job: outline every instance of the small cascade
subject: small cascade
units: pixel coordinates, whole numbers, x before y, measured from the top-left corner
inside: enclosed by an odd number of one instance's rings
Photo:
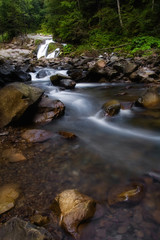
[[[37,59],[40,59],[42,57],[46,57],[48,59],[54,58],[58,56],[60,53],[60,48],[56,48],[52,53],[48,54],[48,48],[50,43],[54,43],[56,42],[51,39],[47,39],[49,40],[45,40],[45,43],[41,44],[38,51],[37,55]]]

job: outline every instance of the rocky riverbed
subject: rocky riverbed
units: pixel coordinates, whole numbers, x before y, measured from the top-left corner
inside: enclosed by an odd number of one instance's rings
[[[159,227],[160,221],[160,200],[159,129],[159,106],[160,102],[159,87],[160,74],[159,69],[160,60],[158,56],[153,56],[146,58],[127,59],[113,54],[104,54],[100,56],[63,57],[48,60],[44,59],[37,60],[36,56],[35,37],[24,39],[19,39],[8,45],[0,52],[3,56],[0,61],[0,117],[0,150],[1,154],[0,167],[0,240],[10,240],[14,238],[18,240],[65,239],[98,240],[102,239],[113,240],[143,240],[158,240],[160,233]],[[67,76],[56,71],[53,75],[52,70],[58,71],[67,70]],[[20,57],[16,57],[18,52],[24,53]],[[34,74],[36,81],[31,81]],[[8,51],[12,54],[5,57]],[[26,47],[29,52],[25,52]]]

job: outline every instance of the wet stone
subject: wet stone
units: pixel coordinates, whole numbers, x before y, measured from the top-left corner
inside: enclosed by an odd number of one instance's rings
[[[136,106],[141,107],[147,108],[150,109],[160,109],[160,96],[157,91],[156,89],[148,89],[144,94],[143,96],[139,97],[137,101],[135,103]]]
[[[59,131],[59,136],[60,134],[63,138],[68,139],[75,139],[76,137],[77,136],[73,133],[69,132]]]
[[[18,185],[14,184],[9,184],[5,185],[1,187],[0,188],[0,214],[1,214],[11,209],[15,206],[15,202],[16,200],[19,196],[19,192]]]
[[[2,156],[6,161],[11,162],[16,162],[25,161],[26,159],[26,158],[20,150],[13,148],[9,148],[11,149],[7,149],[3,151]]]
[[[47,216],[43,216],[39,214],[37,214],[35,215],[30,218],[31,222],[32,223],[39,226],[42,226],[48,223],[48,217]]]
[[[120,204],[136,204],[140,201],[141,201],[144,196],[144,185],[140,183],[130,183],[130,184],[122,186],[116,187],[113,190],[112,188],[108,194],[108,202],[110,206]]]
[[[60,213],[61,211],[60,220],[60,225],[67,231],[76,239],[79,239],[78,227],[82,222],[91,218],[94,216],[96,206],[96,202],[91,198],[83,194],[82,194],[76,190],[72,189],[68,190],[66,190],[59,194],[55,199],[59,205]]]
[[[114,115],[118,114],[121,108],[121,104],[116,100],[111,100],[109,101],[104,104],[103,104],[102,108],[106,114],[110,116],[114,116]]]
[[[14,240],[12,239],[21,240],[54,240],[54,239],[48,231],[41,227],[38,227],[28,222],[24,221],[19,218],[14,217],[3,225],[2,226],[0,229],[0,239],[3,240]]]
[[[29,142],[35,143],[47,141],[49,139],[53,137],[53,134],[51,132],[44,130],[36,129],[33,129],[25,131],[22,135],[22,139],[23,138]]]

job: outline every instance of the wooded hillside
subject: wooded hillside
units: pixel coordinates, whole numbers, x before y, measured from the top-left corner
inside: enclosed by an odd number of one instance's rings
[[[138,36],[147,36],[160,37],[160,22],[159,18],[160,8],[160,1],[156,0],[76,0],[14,0],[16,1],[8,0],[0,0],[0,33],[2,38],[11,38],[21,33],[40,31],[47,33],[52,33],[55,39],[73,44],[86,44],[91,45],[97,48],[105,48],[113,42],[118,44]],[[152,45],[156,45],[154,41],[150,39]]]

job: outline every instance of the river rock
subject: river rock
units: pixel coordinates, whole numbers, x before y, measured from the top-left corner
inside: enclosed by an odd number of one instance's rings
[[[136,64],[129,61],[123,60],[116,62],[113,64],[113,68],[117,70],[119,72],[121,72],[127,75],[128,75],[135,71],[138,67]]]
[[[119,113],[121,108],[121,103],[120,105],[119,101],[115,100],[109,100],[109,101],[103,104],[102,108],[105,113],[110,116],[113,116]]]
[[[15,206],[15,202],[16,200],[19,196],[19,192],[18,185],[14,184],[9,184],[5,185],[1,187],[0,188],[0,214],[1,214],[11,209]]]
[[[70,79],[63,79],[61,80],[60,81],[60,86],[65,87],[67,89],[71,89],[75,88],[76,82]]]
[[[34,117],[33,120],[34,123],[42,124],[51,122],[54,119],[56,119],[64,115],[65,109],[65,107],[63,103],[59,100],[54,100],[46,97],[42,97],[41,101],[39,102],[37,112]]]
[[[12,83],[13,81],[20,82],[24,82],[31,81],[31,75],[30,74],[25,72],[21,70],[16,71],[18,70],[14,71],[13,71],[11,75]]]
[[[104,68],[106,65],[106,61],[102,59],[100,59],[96,62],[95,66],[96,64],[96,67],[100,68]]]
[[[18,121],[24,114],[27,114],[27,110],[31,109],[39,100],[44,92],[41,89],[27,85],[23,83],[14,83],[8,85],[1,89],[0,90],[0,103],[1,101],[0,108],[0,127],[3,127],[9,124],[9,123]]]
[[[60,80],[64,79],[68,79],[69,77],[65,75],[61,74],[58,74],[50,76],[50,81],[51,81],[53,85],[59,86],[60,82]]]
[[[79,237],[78,228],[81,223],[93,217],[96,209],[96,202],[91,198],[81,193],[74,189],[70,189],[72,190],[66,190],[59,194],[55,199],[59,205],[60,210],[61,212],[60,221],[60,225],[67,231],[76,239],[80,238]]]
[[[131,204],[136,204],[140,201],[141,201],[144,196],[144,185],[141,183],[134,183],[134,182],[127,185],[123,185],[115,187],[115,188],[110,190],[108,194],[108,204],[111,206],[115,206],[122,203]]]
[[[37,73],[36,78],[40,78],[38,79],[43,78],[50,74],[50,71],[49,70],[45,70],[43,69],[41,70]]]
[[[4,85],[12,82],[22,82],[31,81],[31,75],[28,73],[22,70],[16,70],[14,65],[13,65],[9,63],[4,63],[4,64],[0,66],[0,79],[3,79],[4,83]]]
[[[29,142],[35,143],[42,142],[46,141],[52,137],[53,137],[53,134],[51,132],[44,130],[36,129],[33,129],[25,131],[22,135],[22,138]]]
[[[140,68],[136,71],[134,72],[130,75],[130,79],[133,81],[139,82],[141,81],[146,82],[152,78],[153,78],[153,79],[157,77],[156,73],[148,68],[146,67],[142,67]]]
[[[39,214],[36,214],[30,218],[31,222],[32,223],[38,226],[43,226],[49,222],[49,220],[47,216],[43,216]]]
[[[21,151],[14,148],[9,148],[11,149],[7,149],[3,151],[2,156],[7,162],[16,162],[25,161],[26,159],[26,158],[22,153]]]
[[[138,99],[135,103],[136,106],[143,107],[149,109],[160,109],[160,96],[157,91],[156,89],[148,89],[144,94],[143,96],[138,98]]]
[[[76,137],[76,135],[70,132],[59,131],[59,135],[63,136],[65,139],[75,139]]]
[[[43,227],[39,227],[34,225],[29,222],[24,221],[19,218],[15,217],[14,217],[4,224],[0,229],[0,239],[3,240],[14,240],[12,239],[19,240],[54,240],[50,233],[44,228]]]

